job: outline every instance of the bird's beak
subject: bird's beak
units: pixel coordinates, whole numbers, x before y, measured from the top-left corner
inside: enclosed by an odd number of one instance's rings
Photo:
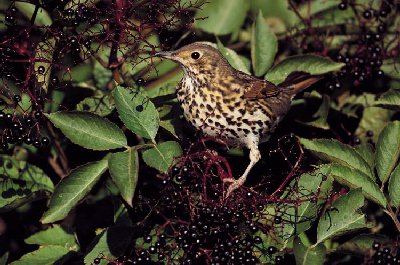
[[[155,56],[164,58],[169,59],[175,59],[176,57],[174,52],[169,51],[165,51],[163,52],[159,52],[155,54]]]

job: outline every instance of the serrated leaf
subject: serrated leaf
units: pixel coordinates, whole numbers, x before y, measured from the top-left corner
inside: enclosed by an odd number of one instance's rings
[[[43,265],[52,265],[57,264],[56,262],[60,260],[66,256],[71,251],[65,247],[57,246],[51,245],[53,246],[48,246],[42,247],[35,251],[28,253],[24,255],[18,260],[11,263],[9,264],[12,265],[24,265],[28,264]]]
[[[400,162],[396,167],[391,174],[389,181],[388,187],[390,198],[391,205],[397,208],[399,208],[400,206]]]
[[[122,120],[128,129],[137,134],[148,139],[154,140],[158,130],[159,126],[159,116],[157,111],[153,103],[146,97],[143,94],[131,91],[126,88],[118,86],[114,90],[113,94],[114,94],[116,106],[119,114],[120,119]]]
[[[139,163],[137,149],[131,148],[124,152],[114,153],[110,155],[109,162],[109,170],[112,178],[118,188],[123,199],[132,207],[132,202],[138,178]]]
[[[285,59],[270,69],[265,76],[265,79],[275,84],[278,84],[284,81],[289,74],[295,71],[302,71],[314,75],[318,75],[340,70],[345,64],[343,63],[337,63],[326,57],[317,56],[308,54],[309,55],[302,55],[292,56]]]
[[[387,181],[391,173],[395,167],[400,155],[400,121],[395,121],[388,124],[382,131],[379,136],[378,141],[376,146],[375,161],[376,169],[380,180],[384,183]]]
[[[367,131],[372,131],[374,135],[373,135],[372,139],[376,142],[380,133],[385,126],[389,123],[393,115],[393,111],[379,107],[375,107],[365,107],[363,111],[362,116],[357,129],[356,128],[355,135],[363,141],[367,141],[370,139],[367,135]]]
[[[79,247],[74,234],[61,227],[61,226],[56,224],[46,230],[40,231],[36,233],[25,239],[25,243],[30,244],[35,244],[43,246],[60,246],[66,248],[70,250],[78,251]]]
[[[180,124],[176,124],[180,121],[176,119],[170,119],[168,120],[161,120],[160,123],[160,127],[164,129],[170,133],[176,138],[178,138],[177,131],[178,131],[182,128],[180,128]]]
[[[9,257],[9,252],[5,252],[0,258],[0,265],[7,265],[8,255]]]
[[[385,74],[386,75],[394,79],[400,79],[400,70],[398,66],[399,61],[398,57],[394,59],[389,59],[383,60],[383,63],[381,67],[380,68]]]
[[[293,249],[296,262],[296,265],[321,265],[325,263],[326,250],[325,246],[323,244],[319,244],[315,246],[308,246],[304,245],[300,238],[296,237],[294,240],[293,245]]]
[[[51,17],[47,11],[38,5],[38,8],[36,17],[34,23],[37,26],[50,26],[52,25],[52,21]],[[27,19],[31,20],[32,17],[35,11],[36,6],[37,5],[26,2],[21,2],[17,1],[19,2],[15,2],[15,5],[18,9]]]
[[[8,211],[16,208],[28,202],[45,198],[54,190],[54,186],[50,178],[39,168],[24,161],[21,161],[8,156],[0,156],[0,212]]]
[[[362,192],[365,197],[375,202],[384,207],[386,207],[387,202],[385,196],[379,188],[377,184],[368,176],[356,169],[349,168],[349,167],[337,164],[331,164],[331,173],[335,180],[343,185],[344,185],[353,189],[362,188]]]
[[[69,112],[58,112],[49,114],[45,114],[53,124],[62,131],[64,135],[74,143],[89,149],[98,150],[108,150],[123,147],[127,145],[127,139],[121,130],[113,123],[106,119],[92,113],[86,112],[71,111]]]
[[[374,167],[374,158],[375,154],[374,153],[374,149],[372,145],[368,143],[364,143],[357,145],[354,149],[368,164],[372,170]]]
[[[34,69],[37,80],[38,85],[47,92],[52,68],[53,53],[55,52],[56,41],[54,37],[48,39],[39,43],[36,48],[35,57]],[[39,73],[39,67],[44,67],[45,71],[44,73]]]
[[[87,111],[98,115],[102,117],[109,115],[115,108],[115,106],[111,101],[109,96],[107,95],[94,95],[96,96],[88,97],[84,99],[76,105],[76,110],[79,111]]]
[[[399,90],[394,89],[390,90],[381,95],[375,103],[376,106],[378,106],[392,110],[399,111],[400,111],[400,90]]]
[[[275,35],[267,24],[264,18],[261,9],[252,27],[251,48],[251,54],[253,69],[256,76],[263,76],[272,65],[278,48],[278,43],[277,39]]]
[[[370,251],[372,247],[374,242],[381,242],[388,243],[390,239],[381,234],[361,234],[344,243],[339,245],[338,248],[339,251],[343,251],[355,253],[363,255],[369,251]]]
[[[250,74],[249,68],[248,68],[244,62],[236,52],[232,50],[225,47],[224,46],[218,38],[217,39],[217,44],[216,46],[221,53],[224,57],[228,61],[231,66],[237,70],[241,71],[245,73]],[[215,45],[210,45],[213,46]]]
[[[206,2],[202,7],[196,14],[196,18],[200,18],[194,22],[194,26],[199,29],[202,29],[203,31],[217,35],[224,35],[232,33],[240,29],[245,19],[248,10],[250,6],[250,1],[244,0],[214,0],[210,2]]]
[[[84,260],[86,264],[91,264],[95,258],[102,254],[106,256],[111,259],[116,258],[123,255],[128,247],[132,244],[136,229],[132,227],[128,226],[122,226],[116,225],[102,231],[94,240],[89,247],[88,252],[85,256]]]
[[[328,123],[327,120],[329,112],[330,106],[330,100],[329,96],[323,94],[322,98],[322,102],[318,110],[313,115],[314,120],[309,122],[305,122],[304,124],[318,128],[325,129],[323,130],[327,130],[330,128]]]
[[[362,172],[368,176],[372,179],[376,179],[371,169],[368,164],[353,148],[338,141],[333,139],[316,139],[312,140],[301,138],[300,139],[301,144],[319,158],[327,161],[334,162],[356,169]]]
[[[366,223],[366,219],[364,214],[359,213],[359,209],[364,205],[364,197],[362,194],[361,189],[357,189],[351,191],[347,194],[340,197],[333,202],[331,208],[327,210],[324,215],[320,218],[317,229],[317,244],[324,242],[326,240],[352,231],[361,229],[367,227]]]
[[[301,233],[309,229],[317,217],[315,214],[324,202],[326,201],[322,199],[315,201],[310,200],[315,196],[315,194],[319,192],[321,198],[323,197],[327,197],[331,190],[333,179],[328,177],[330,173],[330,165],[323,165],[311,172],[308,172],[301,175],[298,180],[293,180],[289,185],[290,190],[282,195],[282,199],[291,200],[296,200],[298,197],[291,192],[292,189],[301,191],[301,195],[305,200],[300,203],[286,209],[285,214],[287,217],[287,225],[284,225],[283,231],[285,240],[286,241]],[[308,201],[307,198],[311,198]]]
[[[44,214],[41,220],[42,223],[49,223],[61,220],[67,216],[71,209],[83,199],[90,191],[100,178],[107,168],[108,161],[105,159],[99,161],[93,162],[80,166],[74,170],[57,185],[49,203],[49,209]]]
[[[143,152],[142,156],[145,163],[150,166],[158,170],[163,173],[166,173],[173,162],[174,158],[178,157],[182,155],[182,150],[178,142],[172,141],[168,141],[157,145],[153,148],[150,149]]]

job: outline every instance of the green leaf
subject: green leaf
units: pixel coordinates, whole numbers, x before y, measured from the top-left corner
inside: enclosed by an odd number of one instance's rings
[[[40,7],[39,6],[38,11],[34,23],[37,26],[50,26],[52,25],[52,21],[51,17],[48,12],[44,9]],[[14,3],[17,8],[27,19],[31,20],[32,17],[34,13],[36,6],[36,5],[26,2],[19,2],[19,1]]]
[[[399,163],[393,171],[390,177],[389,182],[388,188],[390,197],[391,205],[397,208],[399,208],[400,206],[400,165]]]
[[[89,247],[88,253],[84,257],[85,264],[92,264],[93,260],[101,254],[111,259],[116,258],[123,255],[127,249],[132,244],[136,229],[132,227],[128,226],[124,226],[116,225],[102,231],[95,239]]]
[[[295,71],[301,71],[309,73],[313,75],[318,75],[340,70],[345,64],[335,62],[326,57],[317,56],[308,54],[309,55],[302,55],[292,56],[285,59],[270,69],[265,76],[265,79],[275,84],[278,84],[284,81],[289,74]]]
[[[178,157],[182,155],[182,150],[178,142],[172,141],[168,141],[157,145],[153,148],[150,149],[143,152],[142,156],[145,163],[151,167],[155,168],[161,172],[166,173],[173,162],[174,158]]]
[[[0,212],[8,211],[16,208],[28,202],[45,198],[54,190],[54,186],[50,178],[39,168],[24,161],[21,161],[8,156],[2,155],[0,159]]]
[[[94,60],[93,67],[93,76],[96,86],[96,88],[101,89],[105,89],[107,84],[112,80],[112,71],[109,69],[105,68],[102,64],[97,61],[99,60]]]
[[[303,243],[299,237],[294,238],[293,249],[296,262],[296,265],[321,265],[325,263],[326,250],[325,246],[323,244],[319,244],[315,246],[307,246]]]
[[[180,120],[178,119],[170,119],[168,120],[161,120],[160,123],[160,127],[164,129],[174,136],[175,138],[179,138],[178,136],[178,132],[180,132],[182,128],[181,127]]]
[[[314,120],[310,122],[305,122],[304,124],[318,128],[325,129],[323,130],[327,130],[330,128],[327,119],[330,107],[330,97],[326,95],[322,95],[322,102],[318,110],[313,115]]]
[[[119,190],[123,199],[132,207],[132,202],[138,178],[139,163],[137,150],[135,148],[131,148],[124,152],[114,153],[110,155],[109,162],[109,170],[112,178]]]
[[[295,26],[299,22],[299,18],[297,17],[295,13],[288,9],[288,0],[279,1],[273,0],[251,0],[251,8],[253,15],[257,15],[260,10],[261,10],[265,18],[271,21],[276,22],[271,24],[279,23],[282,20],[288,27]],[[285,27],[283,32],[286,31]]]
[[[56,46],[56,41],[54,37],[53,38],[49,38],[41,42],[37,45],[36,50],[34,68],[35,73],[37,80],[38,85],[47,92],[49,84],[52,67],[53,54]],[[44,73],[39,73],[39,67],[44,67],[45,71]]]
[[[66,230],[59,225],[56,224],[46,230],[38,232],[25,239],[25,243],[30,244],[37,244],[43,246],[61,246],[70,250],[79,251],[79,246],[76,240],[76,236],[72,233]]]
[[[365,197],[379,204],[385,208],[387,203],[385,196],[379,188],[377,184],[368,176],[356,169],[349,168],[349,167],[337,164],[331,164],[331,173],[335,180],[343,185],[347,186],[353,189],[362,188],[362,192]]]
[[[400,111],[400,90],[392,89],[388,91],[381,95],[375,103],[375,105],[385,108],[397,111]]]
[[[300,138],[300,142],[305,148],[309,150],[315,155],[321,159],[326,161],[335,162],[358,170],[362,172],[371,178],[376,179],[371,169],[368,164],[353,148],[338,141],[333,139],[317,139],[311,140],[303,138]]]
[[[28,264],[43,265],[52,265],[57,264],[56,262],[62,259],[71,251],[69,249],[61,246],[57,246],[53,245],[51,246],[47,246],[41,247],[37,250],[26,254],[22,256],[19,260],[10,263],[10,265],[24,265]]]
[[[367,143],[363,143],[361,144],[360,144],[355,147],[355,151],[367,162],[371,169],[373,169],[375,164],[374,159],[375,155],[374,152],[375,152],[373,147],[371,144]]]
[[[98,115],[102,117],[109,115],[115,108],[115,106],[111,101],[110,97],[107,95],[101,94],[90,97],[87,97],[77,104],[76,109],[78,111],[87,111]]]
[[[75,169],[57,185],[49,203],[49,209],[44,214],[41,220],[42,223],[49,223],[61,220],[66,217],[72,208],[82,199],[86,196],[100,178],[107,168],[108,162],[106,159],[89,163],[81,166]]]
[[[400,155],[400,121],[395,121],[390,123],[384,128],[379,136],[378,141],[376,147],[375,159],[376,169],[379,177],[383,184],[388,180],[391,173],[395,167]]]
[[[342,251],[356,253],[362,255],[363,255],[369,251],[370,251],[372,247],[374,242],[376,242],[389,243],[389,239],[384,236],[385,235],[379,234],[361,234],[344,243],[340,244],[337,249],[338,251]]]
[[[157,133],[159,126],[159,116],[157,111],[153,103],[146,97],[142,94],[137,92],[131,91],[129,89],[119,86],[114,89],[114,94],[116,106],[119,114],[120,119],[122,120],[128,129],[137,134],[148,139],[152,139],[153,141]]]
[[[330,172],[330,165],[322,165],[316,170],[302,174],[299,178],[292,181],[289,185],[289,190],[282,195],[282,199],[291,200],[296,200],[298,197],[291,190],[297,190],[301,191],[301,196],[305,200],[291,207],[287,207],[285,211],[285,216],[287,216],[287,225],[284,226],[284,232],[283,230],[285,241],[309,229],[317,217],[315,214],[325,201],[324,199],[318,199],[316,202],[311,200],[319,192],[321,198],[327,197],[331,190],[333,179],[331,178],[327,178]]]
[[[250,72],[248,68],[244,62],[236,52],[232,50],[225,47],[224,46],[217,37],[217,47],[218,49],[225,58],[226,59],[227,59],[230,65],[234,68],[245,73],[250,74]],[[214,47],[213,43],[207,43]]]
[[[0,265],[7,265],[8,255],[9,257],[9,252],[5,252],[0,258]]]
[[[374,135],[372,138],[375,143],[378,139],[378,137],[383,128],[387,125],[393,115],[393,111],[388,110],[380,107],[376,107],[370,106],[372,107],[365,107],[363,111],[362,116],[357,129],[356,128],[355,135],[357,136],[363,141],[368,141],[370,137],[367,137],[367,131],[372,131]]]
[[[276,37],[267,24],[265,20],[261,11],[260,11],[257,17],[255,22],[252,27],[251,48],[251,53],[252,63],[255,75],[259,77],[265,74],[268,69],[272,66],[278,47],[278,42]]]
[[[232,33],[238,31],[241,27],[246,17],[247,12],[250,6],[250,1],[244,0],[213,0],[205,3],[202,7],[196,14],[197,19],[194,24],[195,27],[209,33],[217,35],[224,35]]]
[[[400,61],[397,56],[397,59],[389,59],[383,60],[383,63],[381,67],[380,68],[385,74],[386,75],[394,79],[400,79],[400,70],[398,66],[399,61]]]
[[[328,239],[356,230],[358,230],[366,227],[366,219],[364,214],[359,213],[359,209],[364,205],[364,198],[362,194],[361,189],[351,190],[348,194],[342,196],[333,202],[332,207],[326,211],[324,215],[320,219],[317,229],[317,244],[321,243]]]
[[[113,123],[92,113],[86,112],[71,111],[69,112],[59,112],[48,114],[46,115],[53,124],[62,131],[64,135],[74,143],[89,149],[98,150],[106,150],[124,147],[127,143],[127,139],[121,130]]]

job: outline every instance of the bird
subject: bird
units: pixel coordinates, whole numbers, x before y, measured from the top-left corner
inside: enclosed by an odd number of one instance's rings
[[[311,75],[303,71],[297,71],[289,74],[283,82],[277,85],[238,70],[231,66],[218,49],[209,44],[201,42],[194,42],[176,50],[157,52],[156,56],[174,61],[180,65],[183,70],[183,77],[176,90],[178,102],[182,108],[185,119],[193,126],[207,136],[218,138],[225,142],[228,146],[249,148],[249,157],[250,161],[243,174],[237,179],[223,179],[230,184],[225,194],[225,198],[229,197],[233,192],[244,184],[252,168],[261,158],[259,144],[268,141],[271,134],[290,108],[293,97],[322,78],[318,75]]]

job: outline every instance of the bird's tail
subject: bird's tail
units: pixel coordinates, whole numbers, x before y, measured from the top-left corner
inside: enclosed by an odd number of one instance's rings
[[[281,83],[278,86],[282,88],[288,89],[295,95],[300,92],[309,87],[324,77],[320,75],[312,75],[308,73],[304,72],[297,71],[288,75],[286,79]]]

